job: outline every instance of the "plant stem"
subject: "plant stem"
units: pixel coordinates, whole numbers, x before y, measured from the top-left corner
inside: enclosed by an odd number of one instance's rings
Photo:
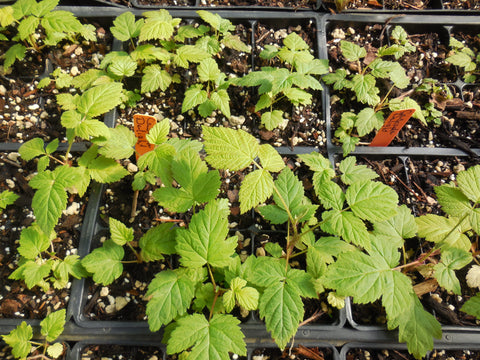
[[[134,220],[136,213],[137,204],[138,200],[139,190],[135,190],[133,195],[132,206],[130,217],[130,222],[131,224]]]

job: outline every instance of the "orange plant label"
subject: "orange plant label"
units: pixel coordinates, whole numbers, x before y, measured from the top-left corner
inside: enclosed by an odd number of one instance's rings
[[[148,142],[146,136],[150,130],[157,122],[156,118],[152,116],[141,114],[136,114],[133,116],[134,122],[134,133],[137,138],[137,142],[135,147],[136,153],[136,158],[154,149],[154,145]]]
[[[407,109],[403,110],[399,110],[392,112],[388,118],[385,121],[383,125],[377,134],[369,145],[370,146],[374,146],[383,147],[388,146],[393,139],[408,121],[415,111],[415,109]]]

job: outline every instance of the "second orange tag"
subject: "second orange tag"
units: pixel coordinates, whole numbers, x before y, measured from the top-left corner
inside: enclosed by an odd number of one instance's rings
[[[157,121],[155,117],[148,115],[140,114],[136,114],[133,116],[134,122],[134,133],[137,138],[137,142],[135,147],[137,160],[139,156],[140,156],[154,149],[154,145],[148,142],[146,136],[150,130],[156,123]]]
[[[414,109],[406,109],[404,110],[399,110],[392,112],[389,116],[385,121],[383,125],[380,129],[377,134],[369,145],[370,146],[374,146],[383,147],[388,146],[393,139],[407,122],[416,110]]]

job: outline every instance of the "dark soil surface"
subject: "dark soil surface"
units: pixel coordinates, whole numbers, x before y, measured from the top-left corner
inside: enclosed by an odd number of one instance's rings
[[[443,5],[444,9],[471,10],[480,10],[480,1],[476,0],[443,0]]]
[[[82,360],[99,360],[103,359],[120,360],[147,360],[162,359],[163,355],[161,350],[152,346],[133,346],[121,345],[103,344],[101,345],[90,345],[83,349],[81,356]]]
[[[65,308],[68,302],[71,283],[65,289],[57,290],[51,289],[45,293],[38,287],[29,290],[22,281],[16,281],[8,279],[11,273],[16,269],[19,258],[17,253],[18,241],[22,229],[29,226],[34,220],[31,203],[34,192],[27,184],[34,170],[32,162],[26,164],[17,158],[18,154],[12,153],[8,154],[2,153],[0,159],[1,168],[0,177],[0,192],[8,189],[21,196],[15,203],[4,210],[0,217],[0,276],[2,283],[0,290],[0,318],[11,318],[42,319],[52,311]],[[81,225],[86,203],[73,196],[69,200],[69,206],[75,202],[78,206],[78,211],[71,215],[63,215],[59,221],[60,225],[56,227],[57,237],[53,242],[57,256],[62,258],[66,255],[76,253],[80,232]]]
[[[193,6],[197,3],[196,2],[195,0],[138,0],[139,5],[158,6]]]
[[[282,359],[303,360],[326,360],[333,359],[333,353],[332,349],[328,348],[318,347],[306,347],[302,345],[298,345],[289,350],[288,346],[283,352],[277,348],[263,348],[255,349],[252,354],[252,358],[256,360],[256,357],[263,359],[278,360]]]
[[[301,0],[297,1],[285,0],[228,0],[200,0],[200,4],[206,6],[253,6],[276,7],[284,8],[289,7],[294,9],[303,8],[314,8],[316,4],[316,0]]]
[[[346,355],[346,360],[406,360],[410,359],[413,360],[416,359],[405,350],[386,349],[364,348],[355,348],[348,351]]]
[[[429,358],[429,359],[442,360],[456,359],[463,360],[476,360],[480,359],[480,353],[478,350],[472,351],[474,350],[462,350],[459,349],[455,350],[433,350]]]

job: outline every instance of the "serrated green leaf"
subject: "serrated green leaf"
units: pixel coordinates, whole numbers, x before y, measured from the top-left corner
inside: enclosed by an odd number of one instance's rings
[[[462,233],[470,228],[469,227],[468,222],[460,222],[459,219],[453,217],[449,218],[432,214],[425,215],[415,218],[418,228],[418,236],[423,237],[428,241],[438,243],[441,247],[446,245],[468,251],[471,246],[470,240]]]
[[[424,310],[423,306],[415,295],[413,306],[405,307],[405,311],[395,319],[396,325],[398,324],[399,328],[399,341],[408,343],[407,344],[408,351],[418,359],[423,358],[427,352],[433,349],[433,337],[440,339],[442,335],[441,325],[432,314]]]
[[[257,209],[263,217],[267,220],[273,224],[280,224],[284,223],[288,221],[288,214],[285,210],[280,207],[276,205],[264,205],[266,206],[261,206]]]
[[[11,6],[14,12],[13,13],[16,20],[18,20],[23,17],[31,14],[33,10],[33,6],[34,8],[36,4],[37,3],[30,0],[18,0]]]
[[[299,157],[310,169],[315,172],[314,176],[320,183],[324,179],[332,179],[335,175],[335,170],[333,169],[329,160],[319,153],[317,152],[313,152],[309,154],[300,154]]]
[[[412,238],[416,235],[417,231],[417,225],[414,217],[410,209],[406,205],[398,206],[397,214],[393,217],[382,222],[376,222],[374,225],[374,234],[389,237],[398,247],[402,247],[404,239]]]
[[[0,193],[0,213],[1,211],[1,210],[14,203],[19,197],[19,195],[18,195],[13,192],[8,190],[5,190]]]
[[[465,67],[470,66],[468,65],[472,62],[472,58],[468,55],[466,53],[462,52],[458,51],[460,52],[456,52],[452,55],[446,58],[445,61],[450,63],[456,66]]]
[[[340,43],[340,48],[344,57],[349,61],[356,61],[366,56],[367,53],[365,49],[354,43],[343,40]]]
[[[30,353],[32,349],[32,346],[29,341],[33,338],[33,331],[31,326],[24,321],[23,322],[19,325],[8,334],[6,335],[2,335],[3,340],[12,348],[12,355],[18,358],[26,358]]]
[[[271,285],[261,294],[259,302],[259,311],[260,317],[265,319],[266,327],[271,334],[277,345],[283,350],[292,336],[294,336],[298,328],[300,321],[302,321],[304,313],[303,303],[300,296],[296,288],[288,283],[282,282],[277,282]]]
[[[21,40],[25,40],[25,39],[29,38],[29,36],[34,34],[40,22],[40,19],[34,16],[29,16],[21,21],[18,26],[17,31],[18,29],[18,34]]]
[[[130,77],[134,75],[137,68],[137,62],[134,60],[129,56],[124,56],[116,58],[116,61],[109,65],[108,70],[115,75],[121,77]]]
[[[246,356],[246,346],[243,340],[244,336],[239,326],[240,321],[231,315],[214,314],[209,323],[202,314],[194,314],[178,319],[176,325],[171,334],[167,346],[167,353],[172,354],[191,349],[187,358],[194,360],[230,360],[229,352],[238,354],[241,356]]]
[[[263,113],[261,117],[261,122],[265,127],[266,129],[271,131],[272,130],[276,128],[281,124],[282,124],[284,120],[283,115],[283,111],[279,110],[274,110],[272,111]],[[263,97],[269,98],[269,96],[267,95]]]
[[[20,155],[25,161],[29,161],[38,156],[44,155],[46,153],[44,149],[44,144],[45,146],[43,139],[39,138],[35,138],[26,142],[20,146],[19,151]]]
[[[341,179],[344,184],[350,185],[358,181],[363,181],[372,180],[378,178],[377,173],[365,165],[356,165],[356,161],[355,157],[347,157],[341,161],[339,166],[339,170],[342,174]]]
[[[70,171],[68,166],[61,166],[52,171],[46,170],[32,178],[29,183],[32,188],[37,189],[32,200],[32,207],[38,224],[42,230],[48,235],[53,229],[66,206],[67,202],[67,194],[66,189],[75,184],[76,178],[75,173]]]
[[[387,78],[390,74],[395,68],[395,63],[391,61],[386,61],[381,59],[381,58],[377,58],[367,66],[371,69],[371,73],[374,77],[379,78]]]
[[[224,199],[210,202],[200,211],[193,216],[188,229],[181,229],[177,231],[177,243],[176,248],[177,252],[181,257],[180,261],[182,265],[191,268],[200,267],[208,263],[210,265],[214,267],[223,267],[228,266],[237,245],[237,240],[236,236],[227,238],[228,232],[228,207]]]
[[[268,171],[274,172],[278,172],[285,168],[285,164],[282,158],[277,151],[270,144],[264,144],[259,147],[259,153],[258,155],[260,159],[263,168]]]
[[[56,343],[52,345],[49,345],[47,348],[47,354],[51,357],[55,359],[61,356],[64,350],[64,347],[62,343]]]
[[[364,74],[356,74],[351,80],[351,88],[355,93],[359,102],[372,106],[376,106],[381,100],[379,96],[378,97],[379,90],[376,86],[376,79],[370,74],[362,75]]]
[[[31,226],[23,229],[20,236],[18,251],[20,255],[28,259],[35,259],[43,252],[49,248],[50,244],[50,239],[39,227],[35,226]]]
[[[41,23],[47,33],[47,37],[51,38],[55,38],[51,45],[57,43],[64,37],[63,34],[71,34],[80,33],[83,31],[83,27],[79,20],[75,16],[74,14],[68,11],[60,10],[56,10],[48,13],[42,18]]]
[[[109,285],[123,273],[123,266],[121,262],[124,256],[124,252],[123,247],[116,244],[111,240],[108,240],[104,242],[103,246],[94,250],[82,259],[82,264],[89,273],[93,274],[93,280],[97,283],[105,285]]]
[[[165,270],[156,274],[154,279],[150,282],[146,296],[151,297],[147,304],[146,313],[148,317],[149,328],[153,332],[159,330],[162,325],[166,325],[177,317],[185,314],[191,303],[194,296],[194,282],[180,271],[176,270]]]
[[[379,182],[365,181],[356,182],[349,187],[345,194],[346,200],[354,214],[360,218],[374,222],[377,221],[383,221],[395,216],[397,211],[398,197],[397,193],[391,188]]]
[[[163,119],[163,120],[157,123],[150,129],[148,135],[147,133],[146,138],[151,144],[158,145],[159,145],[167,141],[167,137],[170,131],[170,120],[168,119]]]
[[[176,238],[176,228],[173,228],[171,224],[166,223],[158,225],[148,230],[141,238],[139,242],[139,246],[141,249],[141,254],[142,260],[147,262],[160,260],[164,258],[163,254],[170,255],[175,253]]]
[[[0,26],[2,27],[6,27],[12,24],[15,20],[14,15],[13,17],[14,11],[12,6],[5,6],[1,8],[0,9]]]
[[[205,59],[209,58],[210,54],[201,48],[193,45],[184,45],[177,50],[175,55],[173,59],[174,64],[180,67],[187,68],[189,67],[189,63],[193,62],[194,63],[198,63]]]
[[[460,218],[467,214],[471,213],[473,209],[467,196],[462,192],[460,188],[456,188],[448,185],[443,185],[441,186],[436,186],[434,189],[438,199],[439,204],[442,206],[442,210],[449,215]]]
[[[390,79],[393,83],[394,85],[400,89],[405,89],[410,83],[410,78],[406,75],[405,70],[399,63],[394,63],[394,68],[390,73]]]
[[[181,19],[173,18],[166,9],[161,9],[157,11],[150,11],[143,13],[143,16],[146,17],[145,21],[140,31],[139,37],[139,41],[158,40],[167,40],[173,36],[174,31],[174,27],[180,23]]]
[[[383,126],[384,120],[382,111],[375,112],[374,108],[365,108],[359,112],[356,119],[355,124],[357,129],[358,135],[362,137],[368,134],[374,130],[378,130]]]
[[[40,287],[44,288],[44,292],[48,290],[49,286],[48,285],[46,290],[43,285],[44,285],[45,279],[50,274],[52,266],[52,262],[48,262],[41,264],[37,263],[33,261],[29,260],[24,266],[22,274],[26,284],[29,289],[31,289],[36,286],[40,286]]]
[[[12,46],[5,52],[4,57],[4,61],[3,66],[5,71],[6,71],[14,64],[17,59],[21,61],[22,60],[23,60],[26,54],[26,48],[24,45],[20,44],[17,43]]]
[[[406,97],[402,99],[392,99],[389,103],[389,109],[393,111],[409,109],[414,109],[416,110],[412,116],[414,118],[416,118],[420,120],[423,124],[427,126],[427,123],[420,107],[416,101],[408,97]]]
[[[113,159],[110,159],[103,156],[98,157],[89,163],[88,168],[91,178],[101,183],[110,183],[115,182],[130,174],[129,172]]]
[[[201,85],[194,85],[185,91],[185,96],[182,105],[182,113],[194,108],[194,107],[203,103],[207,101],[208,99],[207,93],[206,91],[202,89]]]
[[[198,27],[196,27],[192,25],[182,25],[182,26],[178,28],[177,33],[175,36],[175,41],[182,42],[183,42],[187,39],[190,39],[200,37],[210,30],[207,26],[201,25]]]
[[[455,273],[455,270],[458,270],[468,265],[472,261],[472,257],[470,253],[461,249],[452,248],[446,249],[442,252],[441,262],[437,263],[433,268],[435,272],[434,275],[438,283],[441,287],[458,295],[461,295],[461,289],[460,282]]]
[[[347,77],[347,73],[345,69],[339,68],[341,69],[338,69],[334,72],[326,75],[322,77],[322,80],[327,84],[333,84],[333,89],[336,90],[340,90],[346,87],[346,86],[349,81],[346,77]]]
[[[221,73],[216,62],[213,58],[208,58],[201,60],[197,68],[200,81],[205,82],[211,81],[215,83],[219,78],[221,75]]]
[[[122,125],[120,125],[113,128],[109,128],[110,135],[107,140],[99,150],[99,153],[109,158],[120,160],[123,159],[128,159],[134,152],[134,147],[136,143],[137,139],[132,131],[128,128]]]
[[[331,209],[342,210],[345,199],[345,195],[339,185],[332,181],[328,180],[326,180],[319,182],[314,182],[315,191],[321,203],[326,210]]]
[[[223,44],[228,48],[229,48],[242,52],[246,53],[250,53],[251,52],[251,48],[242,41],[238,35],[227,34],[223,37],[222,41],[222,45]]]
[[[307,256],[307,272],[315,278],[320,278],[326,269],[326,264],[330,264],[334,262],[334,257],[338,257],[340,253],[354,251],[355,247],[336,237],[322,237],[313,243],[308,245]]]
[[[226,89],[217,89],[219,90],[213,92],[210,94],[211,100],[220,111],[222,112],[225,117],[230,118],[231,115],[230,110],[230,98]]]
[[[116,244],[122,246],[129,242],[130,242],[134,239],[133,228],[129,228],[120,221],[110,217],[109,220],[109,224],[111,236],[111,240]]]
[[[462,311],[470,315],[474,316],[478,319],[480,319],[480,293],[478,293],[473,297],[472,297],[465,302],[461,308],[461,312]]]
[[[148,63],[158,60],[163,64],[167,63],[173,56],[173,55],[163,48],[157,47],[152,44],[143,44],[138,46],[135,50],[130,53],[131,58],[136,61],[142,60]]]
[[[350,211],[331,210],[322,214],[322,219],[324,222],[321,227],[324,231],[331,234],[340,236],[347,241],[367,249],[370,249],[370,236],[364,223]]]
[[[172,77],[167,71],[162,69],[159,65],[155,64],[147,66],[144,70],[142,78],[141,87],[141,92],[144,93],[149,92],[153,92],[159,89],[165,91],[170,85],[172,81]]]
[[[202,127],[204,138],[205,150],[207,154],[206,161],[215,168],[220,169],[227,169],[235,171],[243,169],[250,165],[258,155],[259,151],[259,145],[256,138],[242,130],[235,130],[230,128],[216,127]]]
[[[460,189],[469,199],[475,203],[480,202],[480,166],[477,165],[469,168],[468,170],[460,172],[457,176],[458,185]]]
[[[246,175],[243,181],[239,192],[240,210],[242,214],[251,209],[266,201],[266,199],[272,195],[273,191],[273,179],[271,174],[267,171],[263,169],[256,170]]]
[[[142,19],[135,21],[135,16],[130,12],[125,12],[115,18],[113,22],[114,26],[111,27],[110,30],[113,36],[117,39],[124,42],[139,36],[142,27],[145,21]]]
[[[51,342],[55,341],[62,333],[64,329],[64,325],[66,321],[65,317],[66,315],[66,309],[61,310],[50,313],[44,320],[42,320],[40,324],[41,328],[41,333],[46,339],[46,341]]]
[[[95,117],[103,114],[111,110],[122,102],[122,91],[123,87],[121,83],[115,82],[99,85],[86,91],[81,96],[78,102],[78,111],[88,117]]]

